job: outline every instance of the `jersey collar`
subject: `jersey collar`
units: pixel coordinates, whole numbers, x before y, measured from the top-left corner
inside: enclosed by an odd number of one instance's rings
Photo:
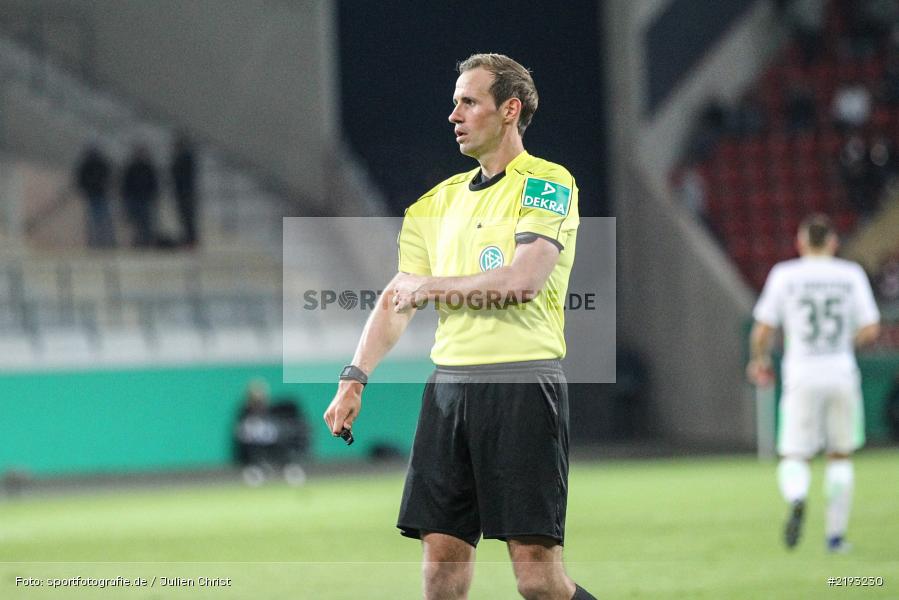
[[[472,180],[470,181],[468,186],[470,191],[480,191],[488,188],[503,179],[504,176],[516,165],[525,159],[528,155],[527,151],[523,151],[510,161],[504,170],[485,181],[482,181],[481,176],[481,170],[479,169]]]

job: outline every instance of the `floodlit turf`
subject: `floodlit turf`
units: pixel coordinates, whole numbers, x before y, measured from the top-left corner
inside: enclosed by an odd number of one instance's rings
[[[299,490],[275,483],[256,490],[230,485],[23,499],[0,502],[0,598],[117,598],[399,599],[420,597],[419,543],[400,537],[393,528],[402,484],[402,474],[315,479]],[[805,533],[798,548],[790,554],[781,545],[781,524],[787,510],[776,492],[774,464],[743,457],[574,463],[572,470],[566,556],[572,576],[600,598],[658,599],[899,598],[899,450],[860,453],[856,462],[857,492],[850,533],[855,548],[850,556],[828,556],[823,541],[822,462],[816,462]],[[486,540],[480,547],[471,598],[507,599],[517,597],[503,544]],[[147,587],[104,589],[84,587],[51,589],[49,579],[77,577],[147,579]],[[851,576],[883,577],[884,587],[828,587],[827,578]],[[182,578],[195,586],[162,586],[163,578]],[[41,587],[16,585],[16,576],[42,580]],[[217,578],[230,579],[230,586],[200,586]]]

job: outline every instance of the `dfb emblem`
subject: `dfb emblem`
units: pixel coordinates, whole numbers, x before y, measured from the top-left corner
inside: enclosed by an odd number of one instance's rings
[[[504,258],[503,254],[499,247],[495,246],[487,246],[481,253],[479,259],[479,263],[481,271],[486,271],[498,268],[503,266]]]

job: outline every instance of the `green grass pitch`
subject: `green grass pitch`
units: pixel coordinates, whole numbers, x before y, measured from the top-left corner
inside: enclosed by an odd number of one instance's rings
[[[419,543],[398,536],[394,526],[402,483],[402,473],[313,479],[299,490],[274,483],[255,490],[229,484],[0,500],[0,598],[213,598],[394,600],[420,597]],[[662,599],[899,598],[899,450],[869,450],[857,456],[855,503],[850,532],[854,552],[844,556],[827,555],[823,541],[822,461],[816,461],[805,533],[797,550],[788,553],[781,545],[781,526],[786,510],[776,490],[774,463],[760,463],[749,457],[575,462],[571,472],[566,557],[571,576],[601,598]],[[494,541],[481,541],[471,598],[517,599],[504,544]],[[75,577],[148,579],[147,587],[114,588],[50,588],[49,579]],[[827,577],[882,576],[883,587],[828,587]],[[201,577],[231,579],[229,587],[198,586]],[[162,586],[163,579],[182,577],[196,586]],[[16,577],[40,579],[42,587],[16,585]]]

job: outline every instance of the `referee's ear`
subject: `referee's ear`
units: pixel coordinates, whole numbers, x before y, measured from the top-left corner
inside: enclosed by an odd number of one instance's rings
[[[510,124],[514,124],[520,117],[522,105],[521,100],[515,97],[512,97],[505,101],[501,109],[502,115],[505,123]]]

